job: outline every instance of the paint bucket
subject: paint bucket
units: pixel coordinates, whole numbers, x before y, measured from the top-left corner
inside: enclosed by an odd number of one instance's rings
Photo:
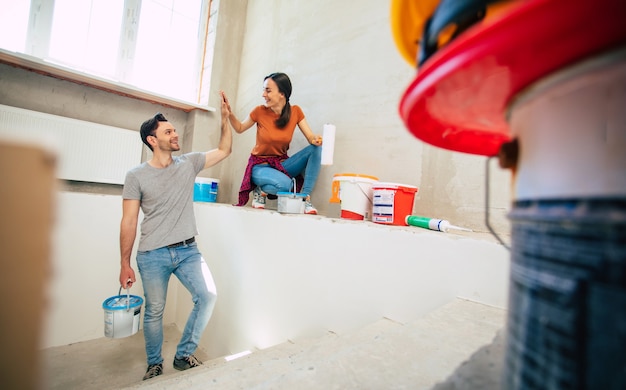
[[[412,214],[414,199],[418,189],[417,187],[404,184],[390,183],[385,183],[379,182],[372,186],[373,196],[373,200],[372,221],[376,223],[395,225],[406,226],[406,216]]]
[[[193,201],[200,202],[216,202],[218,193],[219,179],[210,178],[196,177],[194,185],[194,190]]]
[[[511,266],[508,315],[503,388],[516,390],[537,387],[535,378],[540,378],[545,387],[611,389],[626,389],[624,370],[626,363],[626,312],[621,310],[626,304],[626,185],[626,117],[622,108],[626,106],[626,50],[622,49],[569,66],[546,76],[515,97],[507,115],[513,136],[520,144],[515,174],[515,199],[509,217],[511,221]]]
[[[341,204],[341,218],[345,219],[360,220],[370,220],[372,209],[372,186],[378,182],[378,178],[373,176],[350,173],[334,174],[332,185],[332,195],[329,202]]]
[[[296,193],[296,183],[294,178],[293,181],[293,192],[278,192],[277,195],[278,198],[277,203],[277,211],[281,213],[294,214],[303,214],[305,207],[305,201],[306,195],[301,193]]]
[[[136,334],[139,328],[141,308],[143,303],[143,298],[134,295],[130,295],[127,288],[127,295],[120,295],[121,291],[121,286],[118,295],[108,298],[103,302],[102,306],[104,310],[104,332],[106,337],[113,338],[121,338],[130,336]]]

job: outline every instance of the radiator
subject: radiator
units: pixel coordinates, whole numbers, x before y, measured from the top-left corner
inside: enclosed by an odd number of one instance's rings
[[[22,141],[29,141],[50,146],[57,154],[57,178],[66,180],[114,184],[123,184],[126,172],[141,162],[142,148],[143,144],[137,131],[130,130],[23,109],[4,105],[0,105],[0,136],[7,141],[17,140]],[[14,168],[19,169],[19,161],[15,161]]]

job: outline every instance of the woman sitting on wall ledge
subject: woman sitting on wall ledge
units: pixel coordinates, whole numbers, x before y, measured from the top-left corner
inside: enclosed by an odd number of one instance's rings
[[[297,190],[305,195],[305,214],[318,214],[309,197],[320,174],[322,137],[313,133],[306,120],[303,112],[300,107],[289,103],[292,87],[289,77],[283,73],[273,73],[265,77],[263,85],[263,96],[266,104],[255,107],[243,122],[238,120],[231,110],[227,99],[230,123],[236,132],[240,134],[257,124],[256,144],[252,150],[240,189],[237,206],[242,206],[248,203],[250,191],[253,191],[252,208],[264,209],[267,195],[274,196],[279,192],[292,192],[292,178],[296,178]],[[290,157],[287,154],[295,130],[296,124],[310,144]]]

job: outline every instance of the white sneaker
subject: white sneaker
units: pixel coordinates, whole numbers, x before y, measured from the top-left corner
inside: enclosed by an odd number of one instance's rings
[[[256,186],[253,192],[253,196],[252,207],[256,209],[265,209],[266,199],[267,194],[263,193],[260,188],[260,187]]]
[[[313,215],[317,215],[317,210],[312,204],[309,197],[307,197],[307,199],[305,201],[305,206],[304,213],[306,214]]]

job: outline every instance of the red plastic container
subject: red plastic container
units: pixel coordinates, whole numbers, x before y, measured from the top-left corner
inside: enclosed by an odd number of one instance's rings
[[[405,226],[407,225],[405,220],[407,216],[412,214],[413,207],[415,196],[418,190],[417,187],[404,184],[390,183],[382,183],[377,183],[372,186],[373,196],[372,222],[383,224]]]

